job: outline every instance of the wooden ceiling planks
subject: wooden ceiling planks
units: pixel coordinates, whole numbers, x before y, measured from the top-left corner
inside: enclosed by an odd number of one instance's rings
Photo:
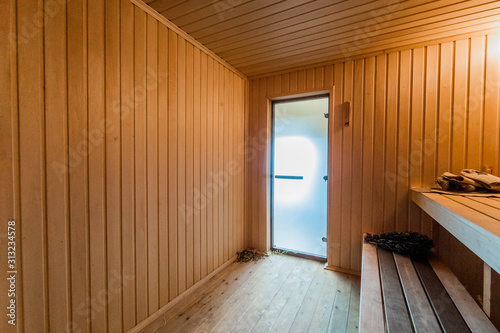
[[[237,49],[238,54],[248,56],[257,50],[262,48],[271,46],[280,48],[303,43],[310,43],[319,40],[331,42],[336,39],[339,39],[339,34],[344,33],[352,38],[352,24],[358,22],[358,31],[366,34],[378,31],[388,26],[393,27],[397,25],[399,20],[408,23],[410,16],[419,19],[427,17],[427,13],[422,13],[420,8],[410,7],[391,14],[391,22],[382,22],[378,17],[374,17],[369,8],[368,10],[355,15],[349,16],[344,18],[342,13],[337,13],[328,16],[323,26],[308,26],[306,21],[299,31],[292,31],[293,27],[289,28],[291,36],[288,36],[281,33],[273,38],[255,40],[252,44]],[[436,9],[446,12],[446,8],[439,8],[432,2],[425,5],[424,11]],[[216,49],[219,54],[226,56],[230,60],[234,60],[226,52],[237,51],[233,49],[225,52]],[[268,33],[266,37],[273,37],[274,33]],[[356,38],[363,37],[357,33]],[[452,4],[455,0],[448,0]]]
[[[409,47],[424,41],[437,41],[500,27],[500,1],[484,0],[401,0],[274,0],[155,0],[147,1],[150,6],[246,75],[255,76],[273,72],[359,57],[361,55],[382,53],[389,49]]]
[[[469,15],[456,17],[446,14],[440,15],[439,18],[427,18],[423,16],[419,19],[412,22],[401,23],[400,25],[383,27],[381,24],[380,29],[375,33],[368,33],[362,38],[357,39],[359,42],[352,46],[363,44],[373,44],[380,41],[385,44],[391,38],[400,38],[402,32],[408,35],[413,33],[430,34],[436,29],[440,29],[450,25],[453,29],[458,24],[472,24],[478,19],[482,21],[490,16],[494,22],[500,13],[500,8],[488,8],[491,14],[484,18],[484,13],[475,13],[469,10]],[[348,33],[339,33],[322,39],[306,41],[300,44],[301,46],[300,52],[297,52],[296,46],[299,42],[293,44],[283,45],[278,49],[268,50],[264,52],[260,49],[248,50],[243,57],[231,56],[226,56],[225,60],[237,67],[242,67],[247,64],[251,64],[258,60],[263,61],[269,61],[275,59],[281,59],[288,56],[299,56],[305,52],[336,49],[335,44],[341,43],[343,46],[352,36]],[[493,7],[492,3],[484,7]],[[349,49],[350,45],[344,49]]]

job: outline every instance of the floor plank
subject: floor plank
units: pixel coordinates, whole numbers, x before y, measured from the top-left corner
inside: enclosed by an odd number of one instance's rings
[[[282,255],[271,255],[267,258],[253,263],[233,263],[196,290],[192,294],[165,313],[160,327],[151,327],[151,332],[180,332],[184,333],[199,332],[357,332],[359,316],[359,296],[360,284],[359,277],[352,276],[323,269],[323,263]]]
[[[275,258],[266,258],[271,265],[264,276],[257,279],[255,278],[244,286],[236,291],[227,302],[216,311],[206,317],[203,323],[196,328],[195,332],[206,332],[214,329],[219,330],[226,331],[224,327],[227,327],[228,331],[237,324],[238,320],[241,319],[243,313],[242,309],[248,308],[262,293],[271,292],[276,285],[281,285],[291,271],[293,265],[283,265],[288,263],[282,259],[276,262]],[[267,287],[259,288],[259,282],[263,280],[268,282]]]
[[[337,288],[337,294],[335,298],[335,302],[333,307],[331,316],[327,332],[346,332],[348,323],[350,302],[352,287],[352,277],[348,275],[339,277],[339,284]]]
[[[299,261],[291,257],[279,257],[277,258],[272,258],[273,261],[279,261],[276,265],[278,268],[272,281],[259,290],[258,286],[252,286],[252,289],[259,291],[257,297],[243,297],[239,306],[235,307],[227,314],[226,318],[218,324],[212,332],[230,332],[231,330],[244,332],[245,331],[250,332],[262,315],[265,310],[276,295],[286,279],[287,279]]]

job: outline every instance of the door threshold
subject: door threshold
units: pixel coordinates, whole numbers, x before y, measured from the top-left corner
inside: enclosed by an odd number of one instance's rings
[[[293,250],[288,249],[276,248],[271,248],[271,252],[274,254],[281,255],[287,255],[306,259],[320,262],[325,263],[327,262],[327,258],[310,254],[298,252]]]

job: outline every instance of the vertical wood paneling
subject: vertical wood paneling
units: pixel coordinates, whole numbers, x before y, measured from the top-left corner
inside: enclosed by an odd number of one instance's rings
[[[459,172],[466,167],[479,169],[490,164],[497,175],[500,144],[500,130],[498,105],[500,88],[497,83],[500,73],[498,64],[500,36],[488,35],[390,53],[329,66],[297,71],[251,80],[249,137],[269,130],[266,114],[268,99],[286,94],[291,95],[334,88],[334,108],[330,120],[329,161],[328,264],[333,268],[360,271],[362,232],[382,232],[412,230],[432,235],[432,219],[411,202],[408,193],[410,187],[431,186],[438,175],[445,171]],[[248,201],[249,247],[268,248],[264,217],[266,197],[266,178],[255,176],[265,174],[268,155],[265,150],[255,151],[257,157],[248,162],[247,193],[252,199]],[[352,117],[350,126],[343,126],[342,103],[351,101]],[[444,240],[442,246],[467,258],[468,254],[455,245]]]
[[[499,174],[500,144],[500,88],[499,81],[500,83],[499,63],[498,58],[500,55],[500,35],[495,35],[487,37],[487,44],[485,86],[484,101],[485,99],[484,115],[483,156],[483,166],[487,167],[492,165],[494,174]]]
[[[177,109],[178,111],[177,124],[177,200],[178,206],[173,208],[178,208],[178,213],[177,225],[178,231],[178,293],[180,294],[186,290],[186,224],[186,41],[180,37],[177,37],[178,41],[177,58]]]
[[[222,218],[221,215],[222,212],[219,208],[219,199],[216,178],[218,172],[219,154],[219,69],[220,67],[218,63],[213,62],[213,79],[211,84],[213,85],[212,124],[213,128],[212,145],[213,152],[212,153],[212,168],[210,192],[212,193],[213,225],[213,252],[214,268],[219,266],[222,263],[219,256],[220,252],[219,249],[219,245],[223,241],[220,239],[219,226]]]
[[[356,254],[358,239],[361,233],[362,223],[362,210],[355,207],[362,207],[363,177],[363,170],[362,166],[364,162],[363,155],[364,123],[364,72],[365,61],[362,59],[354,62],[354,75],[353,82],[354,88],[352,100],[352,115],[353,119],[352,144],[352,166],[359,166],[352,169],[352,191],[351,202],[352,206],[350,238],[351,238],[351,247],[350,254]],[[357,267],[359,263],[355,255],[351,255],[349,266],[356,270],[360,270],[362,267]]]
[[[361,225],[361,232],[372,232],[373,228],[372,223],[373,205],[372,192],[374,176],[373,177],[374,146],[375,142],[374,133],[374,121],[375,99],[375,57],[365,58],[364,81],[364,109],[363,139],[362,164],[363,174],[362,186]]]
[[[207,164],[208,166],[208,123],[207,97],[208,89],[207,85],[208,75],[208,70],[207,57],[205,53],[200,53],[200,73],[199,84],[200,94],[198,116],[199,118],[198,123],[200,127],[199,143],[200,159],[199,190],[200,192],[196,202],[200,204],[200,252],[199,256],[200,266],[200,278],[207,275],[209,271],[209,255],[210,247],[209,240],[211,231],[208,226],[209,220],[209,206],[207,203],[206,190],[208,169]]]
[[[268,180],[268,170],[269,152],[267,146],[270,130],[270,120],[267,109],[268,105],[267,101],[265,99],[267,86],[266,83],[266,79],[260,79],[258,102],[257,100],[258,113],[260,120],[259,128],[265,129],[259,131],[253,139],[255,143],[255,149],[259,152],[265,154],[265,158],[261,161],[256,159],[256,163],[261,165],[255,179]],[[267,240],[268,236],[266,231],[268,227],[267,225],[268,207],[267,192],[268,190],[267,181],[259,184],[262,188],[260,193],[266,193],[266,195],[262,196],[256,193],[256,201],[257,199],[259,209],[254,217],[254,221],[260,222],[258,226],[258,231],[255,235],[258,240],[258,244],[268,244]]]
[[[470,64],[469,91],[467,131],[467,168],[481,169],[482,165],[483,143],[483,132],[484,90],[485,68],[485,37],[473,37],[470,42],[471,51],[469,60]]]
[[[88,29],[88,121],[89,140],[93,140],[89,146],[89,209],[90,231],[90,265],[91,269],[90,276],[91,295],[105,295],[107,291],[107,268],[106,263],[107,259],[106,244],[106,175],[105,152],[106,140],[105,133],[107,124],[105,110],[105,43],[104,26],[105,22],[104,3],[97,0],[89,0],[88,9]],[[106,302],[100,301],[91,324],[92,331],[107,332],[106,317],[109,309]]]
[[[122,316],[123,312],[122,303],[122,288],[117,288],[116,276],[122,272],[121,243],[121,237],[115,237],[121,234],[121,150],[120,101],[121,97],[120,84],[120,51],[120,0],[106,1],[105,11],[106,15],[105,24],[105,63],[106,123],[106,157],[105,161],[106,167],[106,204],[107,266],[108,310],[108,328],[109,332],[122,331]]]
[[[354,83],[353,72],[353,61],[345,62],[343,77],[344,82],[343,97],[343,102],[349,102],[351,106],[351,118],[350,116],[351,126],[344,126],[342,144],[342,167],[341,198],[342,203],[341,212],[341,238],[346,247],[341,247],[341,254],[340,267],[350,267],[351,249],[350,250],[351,239],[351,231],[352,225],[351,221],[352,215],[352,158],[353,120],[353,87]]]
[[[213,101],[214,95],[213,90],[214,86],[213,82],[214,78],[214,62],[212,58],[207,58],[207,85],[202,87],[207,90],[207,98],[206,109],[207,113],[206,122],[207,131],[206,142],[207,151],[206,172],[206,176],[204,184],[204,188],[206,193],[207,205],[207,254],[207,270],[209,273],[213,271],[215,266],[214,244],[215,240],[214,235],[214,210],[212,197],[211,193],[213,186],[211,182],[213,173],[213,153],[214,149],[213,140]]]
[[[195,237],[194,223],[195,215],[192,209],[193,205],[194,191],[194,143],[193,94],[193,90],[187,87],[193,87],[194,82],[193,71],[194,59],[192,44],[186,43],[186,99],[186,124],[185,130],[186,135],[185,158],[186,181],[185,185],[186,193],[186,208],[184,212],[185,216],[186,234],[186,289],[193,285],[194,277],[194,235]]]
[[[201,141],[200,139],[202,134],[201,131],[200,121],[202,116],[200,112],[201,110],[201,79],[200,77],[203,72],[201,68],[200,49],[194,48],[193,53],[194,68],[193,87],[193,100],[194,104],[193,109],[193,120],[194,124],[192,133],[194,137],[193,146],[194,161],[193,172],[194,181],[193,188],[194,190],[193,194],[194,228],[194,283],[198,282],[201,277],[201,249],[206,250],[206,237],[205,239],[206,230],[201,231],[201,215],[204,215],[205,211],[201,211],[201,204],[199,201],[199,194],[201,186]]]
[[[29,255],[24,255],[19,266],[23,280],[22,290],[24,297],[32,297],[39,300],[39,305],[29,301],[23,305],[24,330],[29,331],[48,329],[47,287],[46,218],[45,195],[46,191],[44,178],[45,168],[44,164],[45,118],[43,86],[44,81],[43,46],[43,35],[37,34],[26,42],[18,44],[18,92],[19,132],[19,165],[21,198],[20,205],[20,233],[23,237],[22,252]],[[17,2],[17,31],[23,28],[22,20],[28,20],[44,9],[42,1],[33,0],[29,1]],[[29,222],[24,225],[23,221]]]
[[[9,40],[0,63],[3,102],[2,115],[2,173],[6,190],[2,192],[2,215],[6,221],[15,219],[18,224],[17,237],[19,267],[17,302],[17,332],[122,332],[130,330],[223,264],[244,248],[244,154],[238,154],[237,144],[244,139],[247,79],[207,50],[190,41],[128,0],[97,0],[61,2],[35,0],[11,2],[2,14],[1,30]],[[230,162],[238,163],[242,171],[231,174]],[[17,41],[10,32],[21,31]]]
[[[387,84],[386,93],[387,103],[386,107],[385,148],[385,165],[384,176],[385,180],[384,199],[384,230],[395,230],[396,224],[395,217],[397,182],[398,184],[397,171],[397,152],[398,124],[399,80],[399,74],[400,56],[399,52],[388,54],[387,61]]]
[[[290,85],[289,81],[290,79],[290,75],[287,73],[281,75],[281,86],[280,88],[282,93],[288,93],[289,91]]]
[[[452,160],[452,173],[459,173],[462,169],[466,167],[467,149],[467,107],[469,96],[468,92],[469,70],[469,55],[470,47],[469,40],[460,40],[455,42],[455,52],[454,83],[453,115],[452,130],[452,141],[453,149],[451,158]]]
[[[135,326],[136,320],[136,299],[135,266],[136,261],[135,246],[135,168],[134,134],[135,132],[134,115],[134,12],[134,7],[128,0],[121,0],[120,17],[121,29],[120,53],[121,103],[121,173],[122,179],[121,183],[122,195],[122,247],[123,277],[134,277],[134,279],[122,279],[123,297],[123,330],[128,330]]]
[[[229,83],[227,87],[227,99],[229,103],[227,110],[227,117],[228,121],[227,132],[228,142],[225,146],[228,150],[227,162],[225,164],[225,173],[227,176],[229,183],[229,187],[227,192],[228,200],[227,202],[228,206],[228,249],[227,260],[231,257],[234,252],[234,230],[232,221],[234,221],[233,211],[234,199],[233,200],[234,192],[234,181],[230,172],[230,164],[234,162],[233,150],[234,140],[234,131],[230,129],[234,129],[233,115],[233,111],[235,95],[231,93],[231,87],[235,87],[234,77],[233,73],[226,71],[229,78]]]
[[[409,186],[412,187],[420,186],[422,183],[423,169],[422,171],[423,151],[422,147],[424,126],[423,125],[425,89],[425,76],[423,76],[425,63],[425,48],[412,49],[413,56],[412,73],[411,92],[412,96],[411,103],[411,123],[410,146],[410,155]],[[414,202],[410,203],[409,230],[421,232],[421,217],[422,213],[420,208]]]
[[[396,230],[399,231],[407,230],[409,225],[408,218],[408,205],[411,201],[407,189],[409,188],[410,152],[411,114],[410,116],[411,104],[411,76],[412,54],[410,50],[400,52],[400,72],[399,95],[399,115],[398,119],[397,154],[397,158],[396,162],[397,168],[396,173],[397,177],[396,188]]]
[[[159,192],[159,221],[158,243],[159,251],[159,306],[161,307],[167,304],[169,300],[169,241],[168,196],[168,130],[168,104],[169,100],[168,75],[168,52],[169,48],[168,39],[168,29],[164,26],[160,24],[158,28],[158,107],[158,150],[159,154],[158,158],[159,168],[158,182]]]
[[[439,104],[439,87],[440,45],[433,45],[426,48],[425,88],[424,117],[424,128],[423,145],[421,149],[423,150],[423,186],[432,186],[436,177],[437,167],[438,130]],[[421,228],[421,232],[430,236],[431,220],[429,216],[424,213],[423,215]]]
[[[169,268],[169,300],[173,299],[179,294],[178,289],[178,260],[177,256],[178,248],[178,236],[177,215],[178,211],[177,198],[177,111],[177,77],[177,47],[178,43],[177,36],[172,30],[169,30],[169,54],[168,58],[169,62],[168,69],[169,90],[168,113],[168,199],[169,237],[169,258],[168,262]]]
[[[222,169],[224,177],[223,185],[226,190],[224,194],[224,263],[229,257],[229,252],[231,249],[231,236],[232,228],[230,225],[230,213],[231,211],[229,207],[231,200],[230,201],[232,183],[229,178],[227,166],[230,158],[229,154],[231,145],[230,124],[230,117],[231,99],[229,91],[232,86],[231,77],[229,72],[225,70],[225,77],[224,75],[225,86],[224,101],[225,99],[224,112],[224,137],[227,141],[223,144],[224,150],[224,156],[223,169]]]
[[[387,68],[387,55],[376,56],[375,89],[375,122],[374,126],[375,130],[374,139],[375,137],[374,150],[374,179],[372,191],[375,202],[373,206],[373,221],[381,221],[373,223],[373,233],[381,233],[384,227],[384,212],[385,192],[385,161],[386,123],[386,106]]]
[[[439,91],[439,108],[437,141],[437,173],[441,174],[451,169],[451,160],[450,158],[452,149],[451,144],[451,131],[452,127],[451,123],[452,111],[453,74],[454,58],[454,46],[452,42],[441,44]]]
[[[4,46],[0,51],[0,88],[0,95],[3,102],[0,115],[0,140],[2,144],[0,148],[0,175],[3,185],[0,191],[0,217],[6,227],[0,236],[2,244],[11,245],[7,228],[7,221],[19,221],[19,200],[18,155],[19,150],[18,141],[17,83],[16,74],[17,70],[16,45],[13,39],[17,30],[16,23],[16,2],[9,2],[4,5],[4,9],[0,14],[0,30],[1,34],[0,41]],[[17,321],[17,326],[9,325],[7,316],[0,324],[0,331],[8,333],[22,331],[22,322]],[[16,236],[17,261],[18,265],[22,262],[21,253],[22,243],[20,229],[18,225]],[[10,282],[5,275],[0,282],[0,289],[7,291],[10,287]],[[3,292],[0,296],[0,302],[7,305],[11,300],[7,292]],[[17,299],[22,299],[22,288],[21,281],[18,274]],[[0,255],[7,259],[10,249],[5,245],[0,250]],[[22,302],[17,302],[17,314],[22,313]],[[8,268],[6,259],[1,267],[6,272]]]
[[[146,92],[146,112],[147,116],[146,123],[146,140],[147,198],[147,246],[148,284],[149,316],[159,308],[158,283],[158,88],[158,22],[150,16],[147,16],[147,35],[146,40],[147,44],[146,55],[146,78],[145,82]]]
[[[134,134],[135,140],[134,144],[135,154],[135,188],[136,236],[135,240],[136,252],[136,293],[137,297],[136,302],[136,315],[139,322],[148,317],[148,287],[147,236],[148,213],[147,208],[147,151],[146,147],[147,143],[147,96],[146,67],[146,47],[147,25],[147,15],[139,9],[135,8],[134,22],[135,24],[134,53],[135,67],[134,79],[135,125]]]
[[[88,310],[90,306],[90,230],[89,211],[88,154],[90,147],[86,134],[88,133],[88,124],[87,53],[87,1],[79,2],[68,2],[67,7],[67,47],[68,117],[69,150],[76,152],[78,158],[69,160],[68,166],[69,170],[69,194],[70,228],[71,237],[70,244],[71,270],[71,306],[72,312],[71,325],[73,329],[80,329],[85,333],[88,329],[90,324],[86,317],[80,313]]]
[[[219,65],[218,75],[217,79],[219,87],[218,92],[218,113],[217,117],[218,129],[218,140],[217,144],[218,152],[216,175],[217,191],[223,184],[223,180],[221,183],[221,175],[223,174],[224,152],[224,129],[227,125],[224,118],[226,106],[225,101],[225,72],[223,66]],[[217,195],[218,199],[219,222],[218,231],[218,250],[219,264],[224,263],[224,249],[226,245],[224,241],[226,232],[225,228],[226,216],[224,208],[224,193],[218,193]]]
[[[46,179],[47,185],[46,191],[47,219],[47,241],[48,247],[47,252],[49,327],[55,331],[66,331],[70,320],[70,309],[68,305],[70,301],[69,268],[69,257],[67,252],[69,228],[69,215],[67,202],[68,198],[68,176],[66,170],[51,170],[51,165],[64,166],[68,164],[66,150],[68,135],[67,130],[68,126],[66,92],[66,59],[65,55],[66,43],[66,11],[63,5],[61,9],[45,27],[46,31],[44,43],[45,89],[45,145],[46,155],[45,160],[47,171]]]

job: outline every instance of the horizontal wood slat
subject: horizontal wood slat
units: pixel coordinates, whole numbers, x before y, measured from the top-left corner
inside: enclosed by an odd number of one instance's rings
[[[393,256],[391,252],[377,248],[378,258],[380,270],[380,275],[384,304],[384,308],[387,332],[413,332],[412,324],[408,315],[406,302]]]
[[[427,256],[416,256],[412,257],[383,250],[376,245],[364,242],[363,251],[363,270],[361,278],[362,287],[359,332],[399,331],[405,330],[412,332],[497,332],[493,324],[466,290],[457,278],[445,264],[438,259],[434,251],[430,251]],[[384,311],[384,316],[373,316],[373,313]],[[382,294],[384,303],[379,299]],[[363,289],[363,285],[371,286]],[[407,327],[409,319],[411,327]]]
[[[414,267],[410,257],[394,253],[393,254],[394,258],[409,311],[414,327],[418,327],[417,332],[439,332],[441,329],[430,303],[425,292],[422,288],[422,284]]]
[[[428,257],[430,264],[436,273],[439,279],[444,286],[446,290],[464,319],[473,332],[498,332],[484,312],[476,305],[474,300],[467,291],[450,269],[432,253]]]
[[[316,0],[301,1],[291,0],[271,3],[262,0],[254,1],[187,1],[182,3],[159,0],[148,4],[154,9],[248,76],[252,76],[324,62],[343,61],[349,58],[358,58],[369,50],[373,53],[382,52],[395,48],[407,48],[423,41],[436,40],[484,31],[493,27],[500,18],[499,3],[491,0],[458,1],[444,0],[435,1],[425,0],[402,1],[398,2],[353,0],[349,1],[338,1]]]
[[[367,279],[362,279],[361,284],[360,323],[359,328],[360,332],[369,332],[380,333],[385,332],[383,307],[381,286],[380,279],[380,272],[377,255],[377,248],[369,243],[363,243],[363,258],[361,275],[371,277]]]
[[[429,299],[432,304],[437,317],[444,332],[471,332],[464,320],[454,305],[452,300],[446,292],[443,293],[443,286],[433,269],[425,259],[414,259],[413,262],[416,270]]]
[[[442,195],[437,193],[423,193],[416,190],[412,190],[412,200],[435,220],[472,251],[496,271],[500,273],[500,224],[498,218],[493,218],[483,213],[479,210],[473,209],[463,204],[463,202],[470,204],[475,202],[459,196]],[[489,207],[478,203],[473,206],[483,205],[480,208]]]

